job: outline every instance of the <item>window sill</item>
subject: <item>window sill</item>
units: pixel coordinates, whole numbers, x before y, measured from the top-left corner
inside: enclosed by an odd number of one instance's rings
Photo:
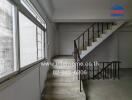
[[[34,66],[36,65],[46,60],[47,59],[42,59],[40,60],[39,60],[24,67],[19,70],[13,72],[1,78],[0,79],[0,89],[2,89],[6,87],[9,87],[7,86],[11,84],[9,83],[12,83],[14,81],[16,81],[14,80],[23,75],[23,73],[31,70],[34,68],[38,67],[40,66]]]

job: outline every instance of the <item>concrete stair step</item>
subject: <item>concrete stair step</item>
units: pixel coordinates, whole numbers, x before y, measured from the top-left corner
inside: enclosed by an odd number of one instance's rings
[[[69,82],[59,82],[61,83],[57,82],[51,82],[53,81],[49,82],[51,81],[47,81],[45,85],[47,86],[45,87],[55,86],[53,87],[58,86],[65,86],[63,87],[67,86],[72,87],[76,86],[80,86],[79,80],[78,82],[71,83]]]
[[[57,77],[76,77],[78,74],[76,70],[62,69],[58,69],[60,70],[50,70],[48,74],[48,78]]]
[[[72,65],[63,65],[65,66],[61,65],[53,65],[55,66],[50,66],[50,69],[68,69],[75,70],[76,68],[76,66],[74,65],[70,66]]]
[[[51,66],[49,71],[48,73],[48,77],[46,81],[44,90],[42,96],[42,100],[86,100],[86,97],[84,92],[82,88],[82,92],[80,92],[80,81],[78,79],[78,72],[77,74],[75,65],[71,65],[76,62],[75,61],[73,58],[74,57],[67,56],[69,57],[62,57],[54,58],[53,61],[55,64],[56,65]],[[81,87],[83,87],[82,85]]]
[[[75,70],[76,68],[75,63],[75,59],[71,56],[67,56],[65,57],[61,56],[57,58],[55,58],[51,61],[55,64],[49,68],[53,69],[70,69]]]
[[[86,100],[85,96],[86,95],[82,93],[81,95],[77,94],[73,94],[73,93],[69,95],[67,95],[63,94],[65,95],[60,94],[62,95],[54,94],[45,94],[43,97],[42,95],[42,100]]]
[[[52,77],[47,79],[47,81],[58,83],[57,82],[59,83],[60,82],[79,82],[77,75],[76,77]]]
[[[62,62],[65,63],[69,63],[67,64],[71,63],[75,62],[75,61],[73,57],[74,56],[69,56],[65,57],[63,56],[59,56],[61,57],[54,58],[52,61],[56,63],[60,63]]]
[[[126,22],[122,21],[121,22],[117,22],[117,24],[112,26],[112,28],[110,29],[105,30],[104,33],[106,34],[101,34],[101,39],[99,41],[93,42],[92,41],[92,46],[87,47],[87,50],[82,50],[80,57],[82,58],[89,53],[94,49],[106,39],[112,34],[120,27]]]
[[[73,87],[69,86],[48,86],[44,89],[46,90],[46,94],[67,94],[65,95],[69,94],[69,95],[73,93],[79,94],[80,93],[80,89],[79,86],[71,86]]]

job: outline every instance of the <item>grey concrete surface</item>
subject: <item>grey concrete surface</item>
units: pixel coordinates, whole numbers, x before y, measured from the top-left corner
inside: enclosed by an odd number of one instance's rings
[[[128,68],[130,69],[128,69],[124,68],[126,69],[121,69],[120,74],[120,79],[118,80],[91,80],[82,82],[84,83],[84,89],[86,93],[87,96],[87,100],[132,100],[132,69]]]

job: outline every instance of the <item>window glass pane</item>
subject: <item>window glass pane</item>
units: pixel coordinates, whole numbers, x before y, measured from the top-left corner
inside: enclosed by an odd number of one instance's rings
[[[37,28],[37,39],[38,43],[37,41],[37,46],[38,52],[37,50],[38,55],[38,59],[40,59],[44,58],[44,31],[42,31],[38,26]]]
[[[13,49],[14,47],[13,40],[14,42],[13,37],[14,37],[13,34],[13,6],[6,0],[0,0],[0,77],[2,77],[14,71],[15,71],[14,62],[14,56],[13,58],[14,53],[14,49]]]
[[[48,56],[48,45],[47,34],[45,30],[44,35],[44,57],[47,58]]]
[[[36,25],[21,13],[19,11],[19,24],[20,30],[19,28],[20,32],[19,31],[20,35],[20,57],[21,67],[25,67],[24,66],[32,63],[36,61],[37,61],[37,49],[36,34]]]

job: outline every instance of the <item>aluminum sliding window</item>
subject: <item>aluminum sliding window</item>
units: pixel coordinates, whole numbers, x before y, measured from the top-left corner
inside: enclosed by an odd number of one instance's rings
[[[44,43],[44,37],[45,39],[44,35],[44,31],[42,30],[38,27],[37,28],[36,35],[37,39],[36,37],[37,49],[37,59],[39,60],[43,58],[44,58],[44,46],[45,48]]]
[[[37,51],[36,36],[36,28],[37,26],[25,16],[21,13],[19,11],[19,31],[20,47],[20,60],[21,64],[20,62],[21,67],[23,67],[36,61],[37,61]]]
[[[21,6],[21,4],[14,2],[18,2],[20,1],[10,0],[0,0],[0,79],[7,75],[12,74],[14,75],[14,72],[18,72],[22,70],[20,69],[26,66],[29,67],[28,65],[36,63],[43,60],[46,56],[45,52],[47,44],[46,32],[46,24],[45,22],[34,7],[29,1],[30,0],[20,0],[24,2],[21,2],[23,6]],[[26,15],[29,14],[30,16]],[[14,3],[15,5],[15,6],[13,5]]]
[[[21,13],[19,13],[19,22],[20,38],[19,36],[20,40],[20,57],[21,67],[23,67],[38,60],[45,58],[45,53],[44,55],[46,46],[45,43],[46,38],[45,35],[46,37],[44,30],[43,30],[40,28],[29,19]],[[37,20],[46,30],[46,24],[45,22],[35,8],[30,1],[31,0],[20,0],[21,4],[31,13],[33,17],[37,19]],[[24,23],[26,24],[23,24]]]
[[[2,77],[7,75],[15,71],[16,71],[15,58],[15,54],[14,49],[15,45],[14,40],[15,42],[14,23],[14,6],[11,4],[6,0],[0,0],[0,78],[2,78]]]
[[[44,35],[44,31],[42,30],[37,26],[29,19],[21,13],[19,11],[19,31],[20,47],[20,60],[21,64],[20,62],[21,67],[23,67],[34,62],[43,58],[44,58],[44,37],[45,39]]]
[[[41,24],[42,26],[43,24],[43,27],[47,28],[46,27],[46,23],[43,19],[35,8],[30,1],[31,0],[20,0],[23,6],[36,18]]]

